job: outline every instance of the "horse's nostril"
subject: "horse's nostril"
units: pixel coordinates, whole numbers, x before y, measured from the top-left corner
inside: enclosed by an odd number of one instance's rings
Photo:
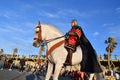
[[[36,43],[34,42],[33,41],[33,46],[37,47],[36,46]]]
[[[35,41],[34,43],[33,41],[33,46],[36,47],[40,47],[40,44],[39,43]]]
[[[34,38],[34,40],[37,40],[37,38]]]

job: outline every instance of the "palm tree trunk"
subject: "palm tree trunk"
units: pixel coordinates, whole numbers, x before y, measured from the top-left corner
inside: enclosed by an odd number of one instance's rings
[[[108,52],[108,68],[110,71],[110,58],[111,60],[110,53],[110,49]]]

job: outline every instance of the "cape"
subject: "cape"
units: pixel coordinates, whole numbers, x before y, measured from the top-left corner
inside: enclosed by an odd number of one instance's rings
[[[90,42],[85,35],[81,27],[79,25],[78,27],[81,31],[82,34],[79,40],[78,39],[78,44],[81,48],[82,49],[83,57],[81,64],[80,62],[81,66],[81,71],[85,72],[94,73],[98,73],[102,72],[101,64],[100,63],[97,57],[96,51],[94,49]]]

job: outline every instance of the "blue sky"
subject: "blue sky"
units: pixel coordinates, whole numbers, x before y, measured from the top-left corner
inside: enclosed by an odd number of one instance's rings
[[[115,38],[118,43],[117,47],[116,47],[114,52],[111,54],[115,54],[119,55],[120,51],[120,44],[119,46],[120,40],[120,0],[1,0],[0,3],[0,49],[4,49],[4,53],[11,54],[14,48],[18,48],[18,54],[23,55],[27,55],[38,54],[38,52],[39,48],[36,48],[32,46],[33,39],[34,35],[34,29],[39,20],[44,24],[50,24],[56,27],[57,28],[64,34],[71,28],[70,23],[72,19],[77,19],[79,24],[83,29],[83,30],[87,37],[90,41],[97,53],[98,54],[102,54],[106,53],[105,49],[107,45],[103,42],[110,36]]]

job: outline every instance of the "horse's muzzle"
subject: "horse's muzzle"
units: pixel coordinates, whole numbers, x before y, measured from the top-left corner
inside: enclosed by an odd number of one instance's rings
[[[33,41],[33,46],[36,47],[40,47],[40,43],[39,43],[35,41],[34,43]]]

